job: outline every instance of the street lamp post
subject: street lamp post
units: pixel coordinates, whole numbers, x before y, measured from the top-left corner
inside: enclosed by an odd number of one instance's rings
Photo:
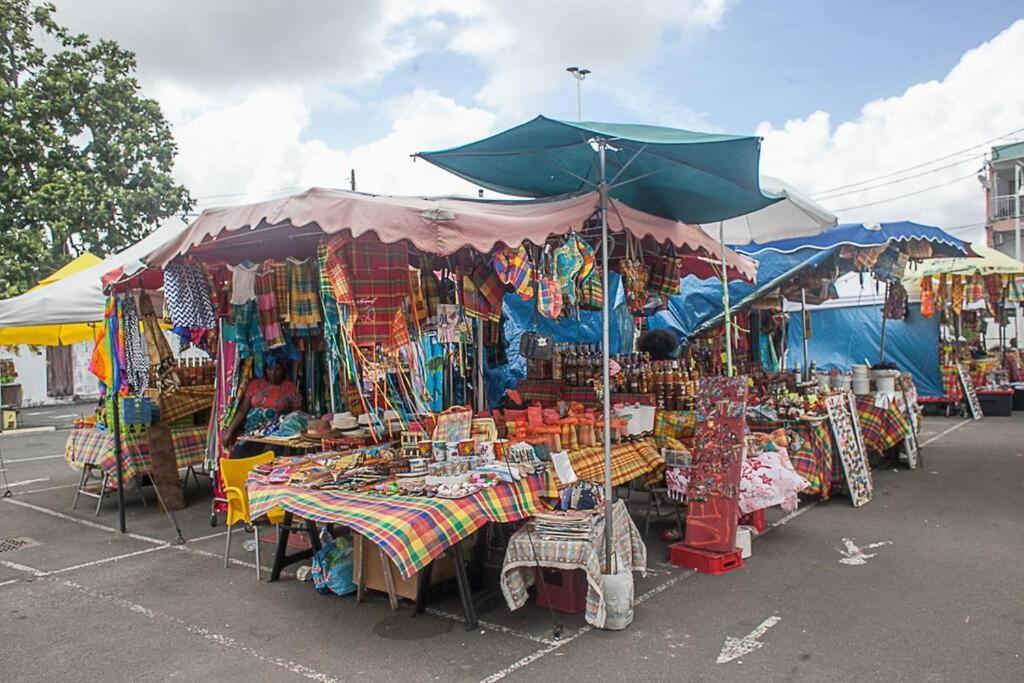
[[[578,121],[582,121],[581,88],[582,82],[591,71],[588,69],[572,66],[565,69],[577,80],[577,115]]]

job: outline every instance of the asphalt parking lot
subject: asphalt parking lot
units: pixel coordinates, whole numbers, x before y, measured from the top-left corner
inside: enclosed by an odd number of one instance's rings
[[[0,436],[12,497],[0,500],[0,538],[29,538],[30,546],[0,553],[0,656],[7,681],[212,679],[421,680],[732,680],[1024,680],[1024,576],[1020,547],[1024,497],[1024,420],[1017,417],[964,421],[954,418],[927,418],[923,435],[925,461],[922,469],[888,468],[875,471],[875,498],[858,510],[845,499],[803,504],[794,515],[770,514],[771,530],[754,540],[754,554],[743,569],[718,576],[699,575],[667,564],[664,542],[649,538],[649,573],[637,579],[635,621],[624,633],[590,629],[580,615],[559,615],[563,637],[554,639],[550,614],[532,604],[512,613],[499,598],[482,608],[480,629],[465,632],[454,595],[438,600],[424,616],[412,617],[410,604],[390,612],[385,596],[374,594],[366,601],[320,595],[290,575],[275,583],[256,583],[252,553],[233,543],[233,566],[223,568],[223,526],[209,527],[209,488],[188,485],[188,508],[178,515],[187,543],[172,546],[173,530],[151,500],[145,507],[133,491],[126,492],[128,535],[117,533],[116,503],[112,497],[95,518],[91,500],[70,509],[78,474],[66,465],[62,454],[70,408],[26,417],[27,425],[57,425],[56,431]]]

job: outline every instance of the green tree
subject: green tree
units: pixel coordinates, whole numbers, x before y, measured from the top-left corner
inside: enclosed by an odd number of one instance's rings
[[[174,182],[171,172],[177,148],[157,102],[142,95],[135,74],[135,55],[109,40],[92,41],[85,35],[73,34],[56,22],[54,4],[19,0],[0,0],[0,247],[0,296],[14,295],[85,250],[104,256],[138,241],[165,218],[187,212],[193,203],[187,190]]]

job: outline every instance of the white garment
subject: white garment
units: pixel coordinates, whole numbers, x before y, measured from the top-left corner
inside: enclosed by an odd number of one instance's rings
[[[243,263],[234,266],[228,265],[228,269],[232,272],[232,292],[230,302],[231,304],[240,305],[244,304],[255,299],[255,282],[259,267],[256,265],[247,266]]]

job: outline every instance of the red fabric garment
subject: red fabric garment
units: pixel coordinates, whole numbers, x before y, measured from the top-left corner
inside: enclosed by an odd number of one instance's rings
[[[354,337],[358,345],[368,345],[388,342],[390,336],[395,315],[410,292],[409,283],[408,247],[404,242],[385,244],[370,235],[366,235],[345,245],[350,266],[349,273],[357,317],[354,326]]]
[[[246,396],[250,399],[250,404],[254,408],[275,410],[279,414],[283,414],[301,407],[301,397],[298,389],[294,382],[287,380],[278,385],[274,385],[261,378],[253,378],[249,383],[246,389]]]

